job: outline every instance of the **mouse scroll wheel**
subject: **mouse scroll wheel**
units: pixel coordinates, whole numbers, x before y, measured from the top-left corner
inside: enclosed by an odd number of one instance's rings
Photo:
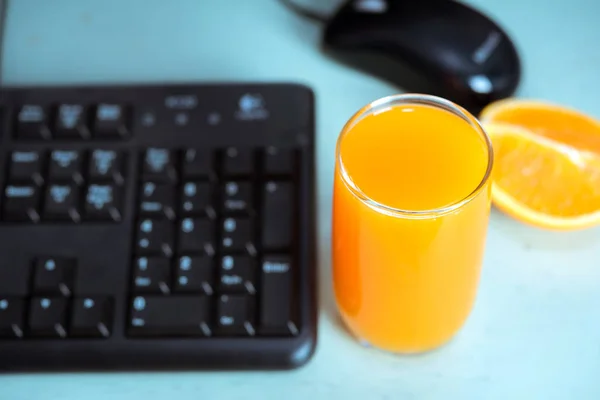
[[[375,14],[384,13],[388,10],[388,0],[354,0],[354,7],[355,11],[365,13],[371,13]]]

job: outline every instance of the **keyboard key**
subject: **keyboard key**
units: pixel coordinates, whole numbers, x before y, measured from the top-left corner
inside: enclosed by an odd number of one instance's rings
[[[291,175],[294,170],[294,152],[290,149],[282,149],[271,146],[266,149],[264,154],[263,165],[265,174],[270,175]]]
[[[40,105],[28,104],[20,107],[17,111],[17,137],[20,139],[51,139],[51,132],[48,125],[48,109]]]
[[[244,335],[255,336],[255,331],[253,322],[254,316],[254,300],[251,296],[237,295],[221,295],[218,302],[217,309],[217,324],[219,333],[226,335]]]
[[[124,138],[129,134],[128,123],[128,113],[125,106],[117,104],[108,104],[105,103],[97,105],[93,124],[94,136],[97,138]]]
[[[88,187],[85,199],[85,213],[87,218],[98,220],[107,220],[120,221],[122,217],[121,211],[120,209],[122,201],[122,188],[109,184],[93,184]]]
[[[80,199],[80,192],[78,187],[74,185],[53,184],[48,186],[46,190],[43,208],[43,215],[45,219],[52,220],[70,220],[74,222],[80,222],[81,218],[80,212],[78,208]]]
[[[44,162],[43,154],[37,151],[13,151],[11,155],[9,171],[9,179],[13,182],[33,183],[39,186],[44,183],[42,173]]]
[[[91,154],[89,162],[89,176],[91,180],[98,181],[109,180],[121,186],[124,182],[124,160],[125,158],[123,154],[114,150],[108,150],[96,149]]]
[[[160,220],[144,219],[139,223],[138,227],[136,247],[137,252],[141,254],[155,254],[170,257],[173,253],[174,231],[172,222],[165,220]]]
[[[23,337],[25,317],[25,300],[18,298],[4,298],[0,297],[0,338],[19,338]]]
[[[91,135],[90,131],[87,125],[88,116],[87,115],[88,112],[87,107],[81,104],[61,104],[57,110],[55,125],[55,137],[60,138],[74,138],[89,139]]]
[[[69,332],[71,336],[93,338],[108,338],[111,334],[113,319],[113,303],[111,299],[107,297],[86,297],[74,299],[72,315]]]
[[[252,294],[256,293],[255,284],[255,268],[256,270],[254,259],[248,256],[244,256],[226,255],[221,258],[220,263],[220,279],[219,290],[227,292],[246,292]]]
[[[215,254],[214,253],[215,228],[212,220],[206,219],[199,219],[185,218],[179,223],[178,250],[181,253],[195,253],[204,252],[209,255]]]
[[[57,257],[41,257],[36,259],[34,269],[34,277],[33,290],[35,294],[42,295],[58,295],[69,296],[73,293],[75,272],[77,264],[75,258]]]
[[[128,334],[134,336],[211,336],[210,319],[210,300],[208,296],[200,295],[196,296],[137,296],[132,299]]]
[[[213,175],[213,156],[211,151],[206,150],[189,149],[185,151],[183,159],[183,175],[188,178],[208,177]]]
[[[171,220],[175,219],[176,215],[174,207],[175,200],[175,187],[168,184],[159,184],[152,182],[146,182],[142,184],[140,196],[140,203],[139,207],[141,215],[160,217],[165,217]]]
[[[55,150],[50,153],[49,170],[49,178],[52,180],[71,181],[79,185],[83,183],[83,156],[81,152],[74,150]]]
[[[253,255],[256,251],[254,244],[254,228],[252,222],[249,218],[242,217],[238,218],[234,217],[230,217],[223,220],[221,231],[221,248],[225,251],[247,251]]]
[[[150,181],[173,182],[177,180],[176,159],[174,152],[164,148],[149,148],[145,153],[143,160],[143,164],[142,168],[143,172],[143,179]]]
[[[59,297],[36,297],[31,300],[28,324],[28,331],[31,336],[55,337],[64,338],[67,336],[66,322],[67,318],[67,299]]]
[[[185,215],[206,215],[212,218],[216,218],[216,214],[212,206],[212,192],[210,184],[206,182],[185,182],[183,185],[180,210]]]
[[[214,262],[211,256],[182,256],[177,261],[175,284],[175,290],[179,292],[193,292],[204,293],[210,296],[213,292],[214,278]]]
[[[133,286],[134,290],[139,293],[158,293],[169,294],[170,290],[170,280],[171,276],[170,269],[170,261],[168,258],[152,257],[140,257],[134,262]]]
[[[224,175],[229,176],[249,175],[253,173],[254,169],[254,153],[249,149],[240,149],[233,147],[231,147],[226,149],[223,155],[223,163],[222,170]]]
[[[252,187],[250,182],[228,182],[223,184],[221,190],[221,195],[223,212],[228,214],[243,213],[248,213],[252,207]]]
[[[40,219],[39,210],[40,201],[41,197],[40,190],[37,186],[31,185],[8,185],[5,189],[4,195],[3,214],[5,219],[11,221],[20,221],[39,222]]]
[[[293,308],[295,305],[295,292],[293,286],[294,279],[291,261],[289,256],[285,255],[267,255],[262,259],[260,284],[261,290],[260,313],[260,321],[259,328],[261,334],[291,334],[295,335],[299,332],[296,323],[296,315]]]
[[[285,248],[291,246],[292,237],[295,227],[293,224],[293,215],[292,213],[294,201],[293,190],[292,184],[288,182],[277,182],[271,181],[264,184],[262,207],[263,218],[262,225],[262,245],[266,248]]]

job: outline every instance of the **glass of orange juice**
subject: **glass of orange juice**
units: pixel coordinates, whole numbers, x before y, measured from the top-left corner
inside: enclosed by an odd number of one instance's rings
[[[431,350],[449,341],[466,321],[475,300],[483,256],[491,202],[490,175],[493,163],[493,154],[490,140],[476,119],[462,108],[444,99],[433,96],[414,94],[401,94],[380,99],[362,108],[345,125],[337,141],[334,185],[332,247],[334,292],[340,314],[350,331],[363,343],[394,353],[416,353]]]

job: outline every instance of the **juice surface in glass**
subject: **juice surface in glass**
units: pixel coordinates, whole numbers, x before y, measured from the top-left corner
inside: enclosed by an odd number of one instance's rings
[[[492,165],[491,143],[475,118],[454,104],[436,97],[420,95],[400,95],[379,100],[362,109],[347,123],[338,140],[334,181],[332,246],[334,291],[340,314],[351,332],[361,341],[390,352],[407,353],[427,351],[445,343],[460,329],[469,314],[475,299],[483,255],[490,208],[490,185],[488,179]]]

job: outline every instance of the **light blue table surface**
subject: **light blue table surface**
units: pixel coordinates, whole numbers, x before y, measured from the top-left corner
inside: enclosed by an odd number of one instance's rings
[[[0,400],[269,399],[515,399],[600,399],[600,229],[574,233],[550,233],[527,227],[494,210],[478,299],[471,317],[457,337],[445,347],[423,356],[395,357],[359,347],[337,322],[331,294],[329,269],[330,203],[335,138],[346,119],[364,103],[398,91],[388,84],[327,60],[317,49],[321,27],[296,17],[274,0],[11,0],[7,21],[2,80],[4,84],[58,84],[116,82],[218,81],[298,81],[314,87],[317,102],[319,255],[321,305],[318,348],[311,362],[301,369],[285,372],[54,374],[0,375]],[[511,33],[523,57],[524,75],[518,95],[563,103],[600,117],[600,3],[596,0],[480,0],[471,2],[500,22]],[[333,2],[304,0],[326,11]]]

